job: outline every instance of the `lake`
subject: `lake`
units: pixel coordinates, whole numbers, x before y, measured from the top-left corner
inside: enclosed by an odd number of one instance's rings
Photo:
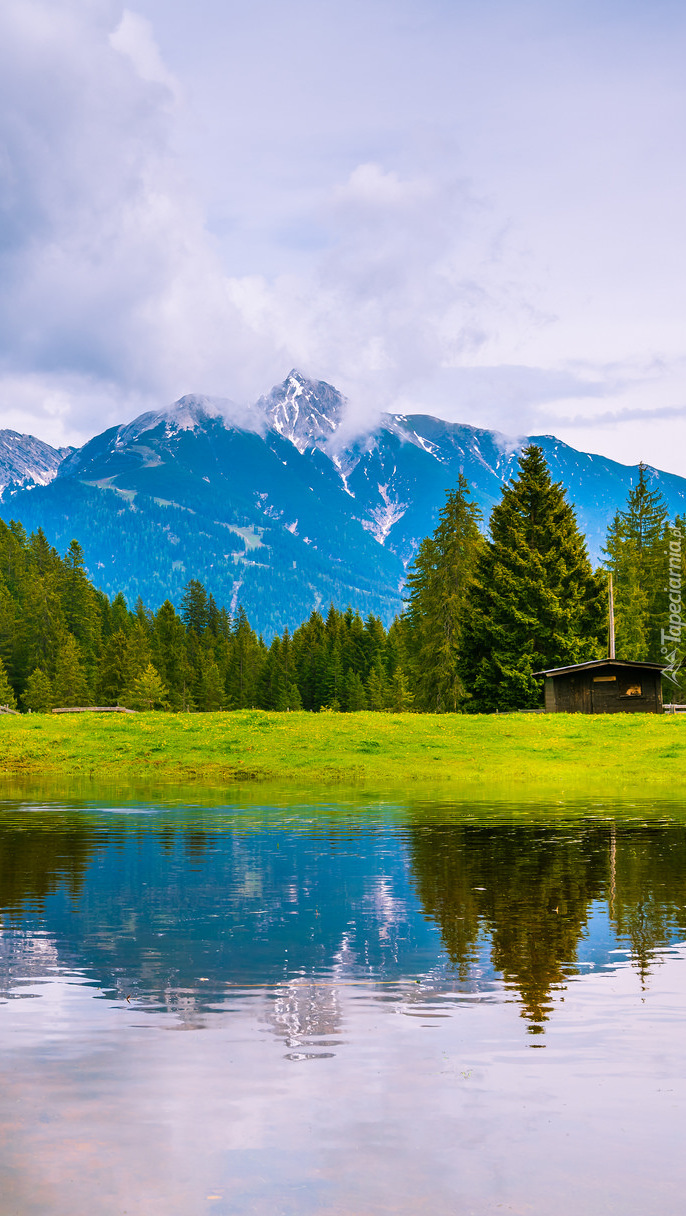
[[[195,805],[189,792],[164,802],[119,798],[8,798],[0,804],[0,1213],[4,1216],[256,1214],[260,1216],[515,1213],[530,1216],[675,1216],[684,1209],[686,1080],[686,810],[671,803],[496,803],[359,795],[299,804],[273,794],[261,804],[259,790],[225,805]]]

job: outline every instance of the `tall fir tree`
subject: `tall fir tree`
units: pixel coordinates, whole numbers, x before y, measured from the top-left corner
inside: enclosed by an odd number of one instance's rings
[[[226,677],[226,687],[229,709],[251,708],[257,706],[260,673],[266,650],[264,644],[251,627],[244,609],[240,605],[231,632],[231,651]]]
[[[198,635],[202,634],[209,624],[209,614],[207,594],[204,586],[198,579],[191,579],[185,587],[181,603],[181,615],[185,625],[188,630],[192,629]],[[215,613],[217,607],[212,600]]]
[[[16,709],[16,699],[14,691],[10,683],[6,669],[2,659],[0,659],[0,706],[11,709]]]
[[[461,473],[456,488],[449,492],[433,536],[422,541],[408,575],[407,623],[406,644],[412,672],[416,709],[432,712],[456,712],[465,695],[459,670],[459,658],[469,590],[476,565],[485,543],[480,531],[481,511],[470,499],[467,480]]]
[[[90,658],[93,653],[98,622],[96,595],[85,571],[83,551],[77,540],[72,540],[64,559],[61,592],[62,607],[67,628],[79,643],[82,653]]]
[[[478,562],[470,593],[459,668],[470,697],[467,707],[471,712],[488,712],[537,707],[541,700],[541,681],[532,674],[541,669],[575,663],[602,656],[606,634],[606,593],[603,578],[593,572],[584,541],[561,484],[553,482],[540,448],[530,444],[521,455],[517,477],[503,489],[501,501],[494,507],[490,521],[490,538]]]
[[[667,528],[668,524],[668,509],[662,494],[651,486],[647,467],[641,462],[637,483],[629,493],[625,507],[617,512],[609,528],[604,553],[608,570],[612,572],[615,607],[616,654],[619,659],[630,661],[660,661],[660,631],[666,624],[669,613],[669,595],[668,591],[669,567]]]
[[[196,672],[189,659],[184,625],[170,601],[166,600],[161,606],[156,615],[152,650],[153,654],[153,664],[168,689],[171,708],[177,712],[187,712],[195,707],[193,691],[197,679]]]
[[[53,698],[57,706],[66,707],[84,706],[91,703],[91,693],[78,644],[72,635],[68,633],[64,637],[58,652],[53,683]]]
[[[46,673],[41,668],[36,668],[27,679],[22,701],[23,707],[32,712],[44,713],[49,711],[54,705],[52,684]]]

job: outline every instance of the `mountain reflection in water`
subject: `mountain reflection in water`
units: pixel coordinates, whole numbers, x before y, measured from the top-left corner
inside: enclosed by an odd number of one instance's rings
[[[546,822],[545,814],[479,819],[473,808],[426,806],[373,816],[298,809],[257,813],[198,811],[191,818],[148,807],[143,815],[108,815],[97,808],[33,808],[7,804],[0,816],[0,908],[4,930],[0,950],[0,993],[11,996],[15,980],[61,969],[78,969],[108,998],[134,999],[141,1008],[169,1010],[193,1026],[226,1003],[232,992],[259,986],[270,990],[269,1024],[292,1048],[307,1040],[336,1037],[341,1028],[335,986],[364,980],[410,1002],[420,994],[405,985],[421,983],[421,996],[492,994],[499,976],[517,996],[532,1033],[541,1033],[559,992],[586,968],[611,965],[624,947],[645,986],[657,951],[683,938],[686,921],[686,828],[678,824],[576,814]]]

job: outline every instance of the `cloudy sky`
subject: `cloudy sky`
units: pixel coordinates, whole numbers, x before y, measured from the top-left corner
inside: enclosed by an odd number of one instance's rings
[[[0,424],[56,442],[80,442],[106,426],[194,391],[250,402],[296,366],[345,390],[361,425],[381,409],[429,412],[515,434],[552,432],[578,447],[686,473],[686,7],[681,0],[204,0],[136,0],[130,9],[113,0],[3,0],[0,16]]]

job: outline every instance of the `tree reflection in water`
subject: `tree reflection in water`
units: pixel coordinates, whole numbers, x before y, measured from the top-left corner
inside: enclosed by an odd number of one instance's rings
[[[411,827],[411,856],[417,891],[427,915],[438,925],[451,962],[462,980],[468,978],[480,939],[490,938],[492,964],[519,993],[532,1033],[540,1033],[552,1006],[552,994],[575,972],[580,940],[587,934],[589,918],[597,901],[607,902],[610,920],[619,941],[626,941],[645,983],[655,950],[676,940],[686,921],[686,830],[679,828],[618,826],[579,821],[548,826],[525,824],[415,824]]]

